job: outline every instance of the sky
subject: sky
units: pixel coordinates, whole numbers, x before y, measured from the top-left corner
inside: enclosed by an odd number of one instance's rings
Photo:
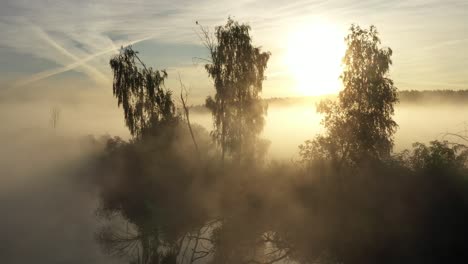
[[[110,94],[112,77],[108,61],[123,46],[132,44],[147,64],[159,69],[167,69],[169,76],[166,87],[179,91],[178,75],[189,88],[192,103],[200,103],[215,90],[203,67],[203,61],[196,58],[207,58],[207,53],[197,33],[199,29],[195,21],[209,29],[224,24],[229,16],[239,21],[250,25],[254,44],[272,53],[264,84],[263,97],[297,96],[303,94],[297,87],[297,79],[287,57],[293,49],[305,49],[295,54],[303,54],[306,59],[314,62],[314,53],[307,51],[330,46],[326,34],[321,31],[308,30],[318,26],[326,25],[325,29],[332,28],[339,37],[338,41],[345,37],[348,28],[353,23],[366,27],[372,24],[377,27],[384,46],[392,47],[393,53],[393,66],[390,74],[398,88],[403,90],[450,89],[468,89],[468,0],[425,1],[417,0],[402,1],[374,0],[361,1],[341,0],[305,0],[299,1],[267,0],[252,1],[248,0],[226,1],[221,0],[175,1],[133,0],[1,0],[0,5],[0,95],[7,96],[51,96],[55,93],[69,93]],[[324,74],[319,64],[305,73],[312,80]],[[299,34],[305,38],[295,38],[301,45],[291,44],[292,36]],[[314,87],[316,92],[322,87]]]

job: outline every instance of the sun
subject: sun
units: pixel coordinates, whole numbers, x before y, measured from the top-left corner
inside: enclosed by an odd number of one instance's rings
[[[286,63],[290,72],[296,84],[297,92],[303,95],[320,95],[337,93],[342,87],[339,77],[342,71],[341,62],[345,52],[344,34],[339,28],[330,23],[322,22],[315,22],[296,28],[288,38],[288,46],[286,54]]]

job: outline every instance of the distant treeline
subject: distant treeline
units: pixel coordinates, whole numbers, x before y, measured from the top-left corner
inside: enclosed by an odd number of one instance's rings
[[[426,90],[422,91],[414,90],[403,90],[398,92],[398,96],[400,103],[457,103],[455,104],[464,103],[468,103],[468,90]],[[270,105],[284,105],[311,104],[319,103],[322,99],[332,99],[336,97],[332,95],[327,95],[325,96],[314,96],[292,97],[275,97],[263,99]],[[190,106],[190,109],[195,112],[208,112],[208,109],[203,104]]]
[[[416,90],[402,90],[398,92],[398,98],[401,103],[423,103],[427,102],[434,103],[432,102],[449,103],[468,103],[468,90],[426,90],[422,91]],[[330,95],[324,96],[318,96],[296,97],[276,97],[265,99],[268,103],[288,104],[309,103],[318,102],[324,99],[332,99],[336,96]]]
[[[428,90],[424,91],[410,90],[404,90],[399,92],[399,96],[400,102],[438,102],[445,103],[443,102],[458,103],[468,103],[468,90]]]

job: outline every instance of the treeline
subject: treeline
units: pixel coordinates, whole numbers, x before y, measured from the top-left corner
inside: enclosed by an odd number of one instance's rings
[[[468,90],[427,90],[423,91],[409,90],[399,91],[399,97],[401,102],[418,103],[430,102],[431,103],[468,103]]]
[[[464,104],[468,103],[468,90],[400,90],[398,93],[399,102],[404,104],[407,103],[414,103],[423,104],[427,103],[431,104],[435,103],[448,104]],[[326,95],[322,96],[314,96],[292,97],[275,97],[263,99],[268,105],[301,105],[305,104],[310,105],[314,105],[322,100],[327,98],[332,99],[336,98],[336,96],[330,95]],[[207,107],[203,104],[190,106],[193,112],[207,112]]]
[[[229,19],[226,25],[217,27],[213,33],[200,26],[200,34],[210,54],[205,68],[214,85],[214,95],[207,98],[206,105],[213,117],[213,129],[210,133],[198,125],[190,123],[190,109],[185,105],[186,94],[180,94],[182,105],[178,110],[171,90],[165,88],[166,72],[146,66],[131,47],[124,48],[110,62],[114,75],[113,91],[119,106],[123,107],[125,121],[133,137],[129,142],[115,137],[106,141],[106,149],[99,161],[97,177],[101,205],[98,213],[108,224],[95,234],[104,250],[134,263],[169,264],[202,263],[335,263],[358,264],[383,263],[450,263],[467,261],[468,254],[468,150],[464,145],[435,141],[427,145],[416,143],[412,149],[399,153],[393,153],[393,136],[398,126],[392,118],[399,94],[388,74],[391,64],[392,49],[381,46],[376,27],[365,29],[353,25],[345,40],[348,47],[343,61],[346,66],[342,76],[344,88],[336,100],[323,100],[316,109],[323,114],[324,133],[299,146],[300,161],[267,162],[265,158],[268,143],[259,137],[265,123],[266,105],[260,96],[266,67],[271,54],[253,46],[249,26]]]
[[[398,93],[399,103],[452,103],[456,104],[461,103],[468,103],[468,90],[399,90]],[[333,99],[337,97],[329,94],[325,96],[315,96],[293,97],[277,97],[264,99],[267,103],[272,104],[284,105],[307,104],[314,104],[324,99],[328,98]],[[194,108],[202,107],[204,106],[197,106]]]

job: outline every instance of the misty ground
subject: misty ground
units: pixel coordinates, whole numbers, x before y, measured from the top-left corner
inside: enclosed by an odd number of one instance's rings
[[[0,225],[0,253],[3,263],[31,263],[35,261],[42,263],[116,263],[117,260],[102,253],[94,238],[94,234],[100,224],[95,212],[97,205],[96,189],[93,185],[93,157],[102,150],[99,143],[100,137],[106,135],[129,137],[121,117],[121,111],[111,102],[106,101],[98,106],[93,102],[78,102],[63,104],[42,100],[43,101],[11,102],[3,101],[0,105],[0,119],[4,124],[0,130],[0,206],[3,216]],[[466,133],[468,103],[453,103],[437,99],[414,102],[402,101],[396,108],[395,121],[400,125],[395,137],[396,146],[395,151],[400,151],[417,141],[425,143],[435,139],[443,139],[447,132]],[[270,100],[266,125],[262,136],[271,141],[269,153],[270,159],[288,160],[297,158],[298,145],[323,130],[320,124],[321,116],[315,113],[315,100]],[[191,114],[193,124],[198,123],[207,129],[211,127],[211,115],[206,111],[197,107]],[[59,105],[61,112],[57,128],[53,129],[50,124],[50,110],[53,105]]]

